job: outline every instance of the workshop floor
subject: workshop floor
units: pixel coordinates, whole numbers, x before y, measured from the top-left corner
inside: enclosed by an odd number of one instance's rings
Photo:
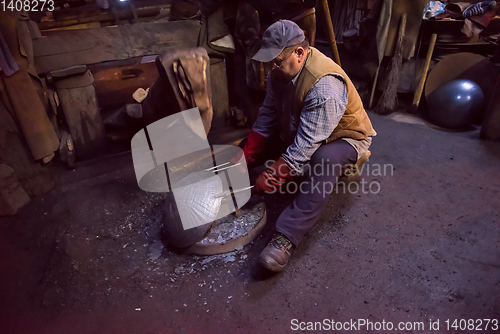
[[[234,254],[209,258],[178,255],[164,249],[160,258],[151,260],[149,255],[159,237],[161,194],[147,194],[137,188],[130,155],[126,153],[83,163],[61,176],[55,189],[42,197],[36,198],[14,218],[0,218],[0,333],[278,333],[290,331],[292,319],[307,321],[366,319],[372,321],[425,322],[427,333],[429,320],[440,321],[440,332],[445,332],[446,319],[500,319],[500,144],[480,141],[462,133],[441,132],[419,124],[409,124],[370,114],[378,134],[371,147],[372,155],[364,176],[366,193],[371,182],[380,182],[380,193],[341,194],[334,194],[320,221],[307,236],[283,273],[271,276],[256,267],[256,258],[270,237],[275,219],[292,197],[265,197],[270,219],[262,237]],[[394,165],[393,175],[378,175],[377,165]]]

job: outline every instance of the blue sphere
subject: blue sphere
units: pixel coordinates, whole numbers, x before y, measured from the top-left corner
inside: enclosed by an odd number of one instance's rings
[[[481,112],[484,102],[484,95],[481,89],[475,82],[468,80],[454,80],[444,84],[435,90],[427,99],[429,110],[429,116],[432,122],[442,127],[453,129],[463,128],[472,123],[477,115]]]

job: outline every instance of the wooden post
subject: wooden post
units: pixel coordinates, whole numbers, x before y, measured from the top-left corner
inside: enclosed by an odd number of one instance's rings
[[[429,69],[432,56],[437,38],[437,34],[432,34],[427,54],[425,61],[424,67],[421,78],[413,99],[412,108],[417,109],[422,95],[426,80],[427,77],[427,73]]]
[[[319,3],[324,14],[325,21],[326,21],[328,37],[333,60],[340,66],[341,66],[340,58],[338,50],[332,23],[330,13],[329,7],[327,1],[328,0],[320,0],[320,2]]]

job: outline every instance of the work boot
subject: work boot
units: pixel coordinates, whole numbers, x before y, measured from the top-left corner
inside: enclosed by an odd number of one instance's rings
[[[284,269],[288,262],[290,257],[293,252],[293,245],[289,239],[280,233],[275,233],[271,241],[262,252],[259,257],[258,262],[265,268],[272,271],[276,272],[280,272]]]

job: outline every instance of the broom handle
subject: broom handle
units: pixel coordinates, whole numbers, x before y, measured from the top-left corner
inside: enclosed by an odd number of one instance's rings
[[[396,47],[397,47],[400,49],[403,45],[404,40],[405,36],[407,21],[407,14],[405,13],[403,13],[401,17],[401,20],[398,35],[398,39]]]
[[[414,107],[418,107],[423,91],[427,75],[430,65],[430,63],[434,49],[437,38],[437,34],[433,33],[435,34],[432,34],[427,54],[425,61],[424,68],[422,72],[422,75],[419,84],[415,93],[412,105]]]
[[[398,37],[396,41],[395,49],[393,58],[392,63],[393,63],[397,56],[399,51],[401,55],[405,36],[407,21],[407,14],[403,13],[401,16],[401,20],[398,32]],[[380,68],[380,63],[376,70],[375,77],[373,82],[372,89],[369,104],[369,109],[373,109],[373,103],[374,95],[379,74]],[[396,77],[399,78],[399,68],[391,68],[391,72],[396,70]],[[396,89],[397,92],[397,86]]]
[[[377,85],[380,68],[382,62],[382,58],[378,60],[378,65],[375,73],[370,96],[369,105],[369,109],[371,110],[373,109],[373,105],[374,97]],[[389,33],[389,29],[386,30],[384,38],[387,39],[388,33]]]
[[[373,106],[374,96],[377,84],[380,68],[380,64],[379,64],[376,70],[372,86],[370,97],[369,105],[369,109],[372,110],[373,108]]]
[[[326,22],[330,48],[331,50],[333,60],[340,66],[341,66],[340,58],[334,33],[333,26],[330,14],[329,6],[328,5],[327,0],[320,0],[319,3],[324,14],[324,17]]]

